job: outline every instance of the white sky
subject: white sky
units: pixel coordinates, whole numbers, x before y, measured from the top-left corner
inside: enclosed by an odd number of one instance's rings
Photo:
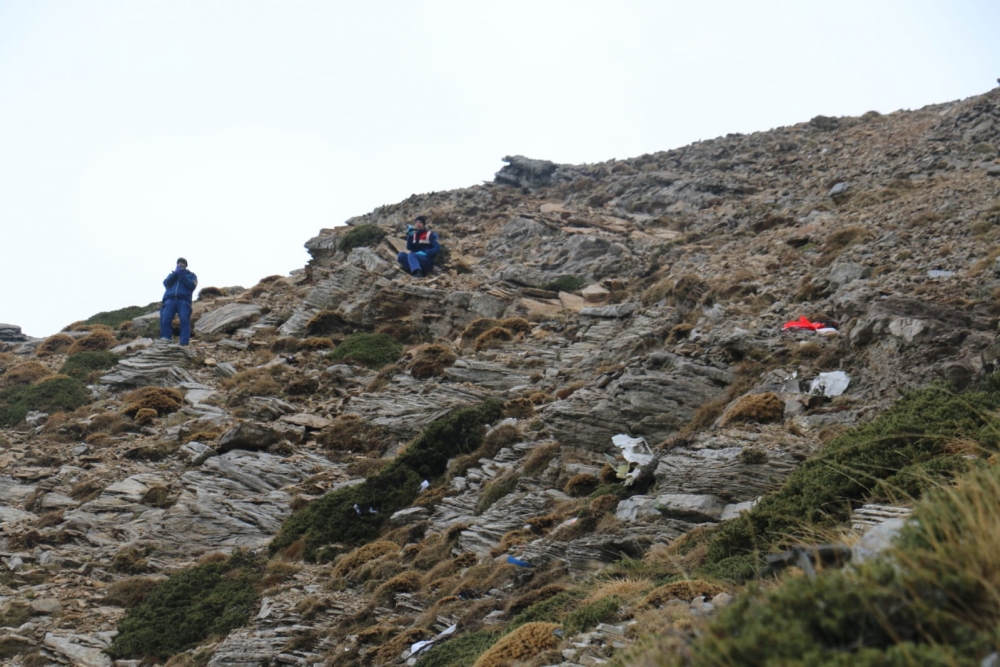
[[[873,109],[883,113],[966,97],[993,89],[1000,74],[1000,1],[850,0],[826,3],[803,0],[614,0],[390,1],[204,0],[0,0],[0,321],[20,325],[28,335],[45,336],[96,312],[152,302],[162,297],[161,282],[182,254],[205,286],[252,285],[267,274],[286,274],[309,260],[301,245],[317,231],[415,193],[469,186],[494,177],[504,155],[519,154],[566,163],[595,162],[659,151],[733,132],[750,132],[800,122],[817,115],[858,115]]]

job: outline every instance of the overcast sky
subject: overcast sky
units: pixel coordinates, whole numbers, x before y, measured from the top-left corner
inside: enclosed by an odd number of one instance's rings
[[[753,132],[825,116],[885,112],[968,97],[994,88],[1000,72],[1000,1],[851,0],[829,3],[803,1],[557,0],[456,1],[136,0],[0,0],[0,319],[40,338],[97,312],[157,301],[176,257],[184,255],[203,286],[252,285],[265,275],[286,274],[309,260],[301,245],[317,231],[415,193],[465,187],[493,178],[504,155],[519,154],[566,163],[595,162],[659,151],[733,132]]]

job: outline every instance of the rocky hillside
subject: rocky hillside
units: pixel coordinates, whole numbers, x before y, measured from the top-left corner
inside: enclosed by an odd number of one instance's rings
[[[0,654],[7,665],[141,665],[448,665],[751,664],[751,658],[698,653],[698,641],[725,633],[714,615],[736,595],[735,615],[748,604],[741,585],[760,575],[766,553],[786,549],[807,524],[864,528],[905,514],[928,480],[995,452],[997,393],[982,384],[997,367],[1000,312],[1000,92],[912,111],[812,121],[751,135],[733,135],[627,160],[576,166],[510,156],[491,184],[415,196],[325,230],[305,244],[313,258],[305,268],[243,288],[204,288],[195,304],[195,336],[189,348],[152,341],[156,304],[96,315],[44,340],[25,340],[16,326],[0,325]],[[414,280],[394,262],[407,225],[418,214],[428,215],[447,251],[433,276]],[[830,324],[824,332],[782,326],[801,317]],[[832,453],[844,474],[824,479]],[[988,641],[966,651],[979,661],[990,651]],[[645,441],[623,448],[612,441],[619,434]]]

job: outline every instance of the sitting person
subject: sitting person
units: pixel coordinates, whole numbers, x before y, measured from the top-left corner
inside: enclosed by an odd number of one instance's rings
[[[427,218],[423,214],[415,218],[414,225],[408,230],[406,247],[408,252],[402,252],[398,253],[397,259],[404,270],[416,277],[423,277],[432,271],[435,257],[441,250],[436,232],[426,229]]]

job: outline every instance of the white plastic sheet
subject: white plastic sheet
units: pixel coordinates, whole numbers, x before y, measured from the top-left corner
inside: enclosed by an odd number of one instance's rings
[[[822,394],[828,397],[834,397],[843,394],[847,389],[851,380],[846,373],[842,371],[834,371],[832,372],[820,373],[816,379],[811,381],[809,392],[811,394]]]

